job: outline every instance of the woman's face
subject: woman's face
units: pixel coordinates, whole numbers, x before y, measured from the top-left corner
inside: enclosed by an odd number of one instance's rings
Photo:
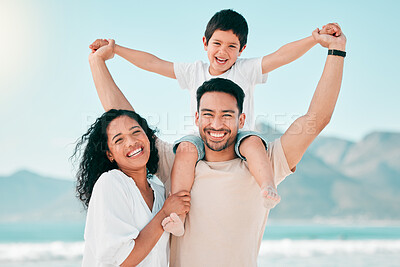
[[[121,170],[138,170],[144,167],[145,168],[150,155],[150,143],[145,133],[136,120],[133,119],[127,116],[121,116],[111,121],[107,128],[107,135],[108,139],[107,141],[109,149],[107,155],[110,160],[116,162]]]

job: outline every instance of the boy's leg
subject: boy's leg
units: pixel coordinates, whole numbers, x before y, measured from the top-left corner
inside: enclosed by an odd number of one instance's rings
[[[249,170],[254,177],[256,181],[259,185],[261,189],[261,194],[264,199],[264,205],[267,209],[271,209],[275,207],[280,201],[280,197],[277,192],[273,174],[272,165],[267,153],[266,148],[265,142],[259,136],[255,135],[250,132],[244,132],[239,134],[238,138],[239,144],[237,144],[239,152],[240,152],[239,156],[247,160],[249,168]]]
[[[174,162],[171,173],[171,190],[172,194],[176,193],[183,190],[190,191],[194,182],[195,166],[198,160],[202,159],[204,156],[204,146],[200,137],[192,135],[190,136],[186,136],[179,140],[174,145],[174,152],[176,153]],[[163,224],[164,230],[173,234],[176,236],[180,236],[184,234],[184,224],[186,215],[180,215],[178,219],[177,214],[172,214],[165,219]]]

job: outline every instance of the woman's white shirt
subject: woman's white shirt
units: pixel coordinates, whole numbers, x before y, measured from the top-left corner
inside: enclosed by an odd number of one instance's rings
[[[135,240],[140,232],[161,209],[165,200],[165,188],[151,179],[148,180],[154,192],[154,201],[152,211],[148,207],[133,179],[129,177],[119,170],[111,170],[101,175],[95,185],[93,190],[88,209],[84,238],[85,238],[85,247],[82,266],[86,267],[100,266],[98,267],[115,266],[119,266],[129,255],[135,245]],[[164,232],[155,246],[147,256],[138,266],[168,266],[169,252],[169,233]]]

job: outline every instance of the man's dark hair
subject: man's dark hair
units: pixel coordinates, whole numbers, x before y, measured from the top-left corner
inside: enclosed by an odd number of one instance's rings
[[[211,18],[207,25],[205,32],[205,36],[207,45],[214,32],[217,30],[227,31],[232,30],[233,32],[238,38],[240,42],[240,51],[247,44],[248,28],[247,22],[243,16],[235,11],[230,9],[226,9],[218,12]]]
[[[241,87],[232,81],[227,79],[221,78],[214,78],[212,79],[204,82],[197,90],[197,111],[199,111],[200,100],[203,95],[208,92],[221,92],[229,94],[233,96],[234,96],[237,101],[237,105],[239,112],[239,114],[241,114],[243,109],[243,103],[245,95]]]

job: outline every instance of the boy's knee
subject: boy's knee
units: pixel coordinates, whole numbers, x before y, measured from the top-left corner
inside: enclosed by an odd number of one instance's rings
[[[196,156],[197,158],[198,152],[196,147],[193,143],[186,141],[182,141],[184,142],[179,143],[176,150],[176,154],[192,154]]]
[[[239,150],[242,155],[247,156],[245,155],[251,151],[253,151],[256,149],[261,149],[259,148],[265,149],[265,144],[263,140],[259,137],[254,135],[251,135],[242,140],[239,146]]]
[[[174,143],[173,150],[174,153],[179,156],[186,155],[184,156],[190,157],[196,155],[197,155],[197,161],[203,159],[204,157],[204,145],[202,140],[200,137],[193,135],[189,135],[180,139]]]

